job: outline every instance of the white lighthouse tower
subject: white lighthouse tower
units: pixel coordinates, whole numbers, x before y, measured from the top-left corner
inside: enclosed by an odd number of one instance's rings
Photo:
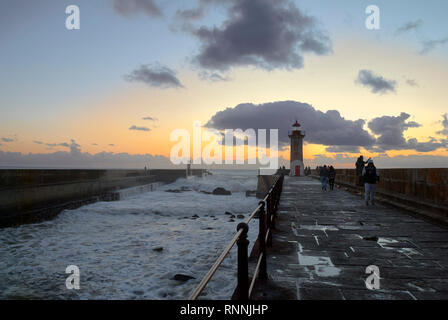
[[[304,175],[303,152],[303,139],[305,136],[305,132],[300,131],[300,125],[297,120],[292,127],[292,131],[289,135],[291,140],[290,155],[290,176],[299,176]]]

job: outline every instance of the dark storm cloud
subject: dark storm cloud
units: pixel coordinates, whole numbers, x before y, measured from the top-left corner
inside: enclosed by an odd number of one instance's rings
[[[150,16],[157,17],[162,16],[162,12],[157,5],[154,0],[113,0],[113,6],[116,12],[124,16],[130,16],[135,15],[139,13],[143,13]]]
[[[231,4],[234,0],[200,0],[196,2],[196,7],[185,9],[181,9],[177,10],[176,14],[176,18],[182,20],[186,22],[197,20],[199,20],[203,18],[205,14],[207,9],[212,5],[227,5]]]
[[[356,146],[331,146],[324,149],[329,153],[360,153],[360,147]]]
[[[400,116],[384,116],[375,118],[371,120],[368,124],[369,129],[375,134],[379,136],[377,140],[377,145],[384,148],[388,149],[395,148],[401,149],[405,147],[407,142],[404,137],[404,133],[407,129],[412,128],[421,127],[418,123],[412,121],[406,122],[410,116],[409,114],[405,113],[401,113]]]
[[[323,55],[332,53],[331,42],[328,36],[317,28],[317,23],[315,19],[304,14],[289,0],[279,0],[275,1],[267,0],[232,0],[228,9],[228,19],[219,27],[208,28],[204,26],[192,32],[200,40],[201,44],[200,52],[195,59],[200,66],[209,69],[226,70],[236,66],[254,66],[269,69],[281,68],[286,69],[298,69],[303,67],[303,54],[307,52]]]
[[[221,130],[228,129],[240,129],[244,130],[251,129],[279,129],[279,147],[283,148],[289,145],[288,131],[293,123],[297,119],[306,133],[305,142],[327,146],[326,152],[333,153],[359,153],[361,146],[372,152],[384,152],[388,150],[414,150],[420,152],[429,152],[448,147],[448,139],[439,140],[430,137],[428,141],[421,142],[414,138],[405,139],[404,134],[407,129],[420,127],[420,124],[413,121],[408,121],[410,114],[402,113],[398,116],[384,116],[375,118],[368,122],[368,127],[377,138],[364,129],[365,121],[360,119],[355,121],[343,118],[337,110],[330,110],[325,113],[316,109],[309,104],[292,101],[283,101],[258,105],[250,104],[241,104],[233,108],[228,108],[213,115],[210,120],[206,123],[205,127]],[[440,134],[448,133],[448,115],[445,115],[442,123],[444,127]]]
[[[381,76],[375,74],[369,70],[360,70],[356,82],[368,88],[370,88],[372,93],[377,93],[384,94],[390,92],[395,92],[396,85],[396,81],[386,79]]]
[[[172,70],[166,67],[158,65],[141,65],[140,67],[130,73],[130,74],[125,76],[125,79],[130,82],[140,82],[148,85],[153,87],[164,88],[182,88],[184,87],[176,76],[176,73]]]
[[[426,142],[420,142],[416,140],[418,139],[412,138],[407,141],[407,143],[406,148],[414,150],[420,152],[429,152],[437,150],[437,149],[447,147],[447,143],[442,141],[439,141],[434,138],[430,137],[430,140]]]
[[[410,31],[419,29],[422,26],[423,22],[420,18],[419,20],[407,22],[402,26],[397,29],[395,33],[397,35],[408,32]]]
[[[146,127],[139,127],[134,125],[130,127],[129,130],[138,131],[151,131],[151,129]]]
[[[448,38],[443,38],[445,39],[435,40],[431,40],[422,42],[422,49],[420,52],[421,55],[425,54],[435,49],[439,46],[446,45],[444,44],[448,43]]]
[[[447,145],[442,141],[438,141],[431,137],[429,141],[423,142],[419,142],[417,139],[413,138],[406,140],[403,133],[410,128],[417,128],[421,125],[413,121],[407,121],[411,115],[403,112],[398,116],[383,116],[372,119],[368,124],[369,129],[378,136],[376,145],[382,150],[415,150],[419,152],[431,152]]]
[[[281,101],[259,105],[249,104],[241,104],[233,108],[228,108],[223,111],[218,112],[207,122],[206,127],[214,128],[219,130],[228,129],[240,129],[245,130],[251,128],[256,129],[279,129],[279,144],[284,146],[289,144],[288,132],[296,119],[301,123],[303,130],[306,130],[306,142],[320,144],[331,146],[369,146],[374,144],[375,140],[363,127],[365,123],[363,119],[354,121],[345,119],[335,110],[330,110],[325,113],[317,110],[309,104],[292,101]]]

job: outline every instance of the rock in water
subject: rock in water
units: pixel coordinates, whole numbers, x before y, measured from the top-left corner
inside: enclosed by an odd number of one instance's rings
[[[173,278],[173,280],[185,282],[192,279],[196,279],[193,277],[188,275],[180,274],[176,274]]]
[[[151,250],[158,252],[164,251],[162,250],[165,248],[162,247],[156,247]]]
[[[362,239],[369,241],[373,241],[377,242],[379,238],[377,236],[374,236],[370,237],[365,237]]]
[[[238,217],[236,218],[240,219],[244,219],[246,217],[244,215],[240,214],[236,216]]]
[[[214,189],[212,193],[214,194],[212,195],[230,195],[232,194],[231,191],[229,191],[223,188],[219,187],[215,189]]]

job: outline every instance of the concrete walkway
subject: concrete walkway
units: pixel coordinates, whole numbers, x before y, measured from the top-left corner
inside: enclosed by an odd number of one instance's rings
[[[254,292],[253,299],[441,299],[448,299],[448,229],[411,216],[394,208],[379,205],[366,207],[360,196],[352,194],[342,189],[323,192],[318,181],[308,177],[294,178],[285,177],[276,229],[273,235],[273,246],[268,249],[268,266],[269,280],[257,282]],[[373,264],[379,268],[380,290],[367,290],[365,282],[368,276],[365,268]]]

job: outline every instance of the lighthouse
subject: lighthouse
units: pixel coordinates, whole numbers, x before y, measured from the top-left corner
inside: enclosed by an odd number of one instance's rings
[[[292,127],[292,131],[289,135],[291,141],[290,154],[290,176],[299,176],[304,175],[303,152],[303,139],[305,136],[305,132],[302,133],[301,128],[300,130],[300,125],[297,120]]]

